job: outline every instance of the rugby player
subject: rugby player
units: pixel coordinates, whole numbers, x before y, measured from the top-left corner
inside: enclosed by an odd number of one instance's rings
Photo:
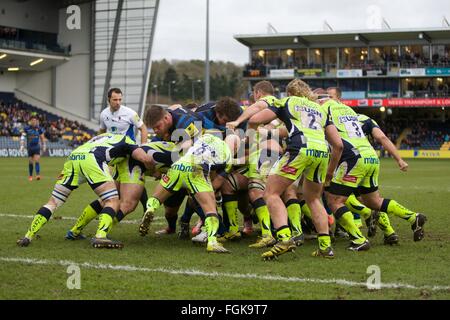
[[[104,205],[99,216],[99,223],[95,237],[92,240],[92,245],[97,248],[120,248],[124,246],[121,242],[108,239],[107,235],[112,225],[115,216],[119,208],[119,195],[109,169],[108,165],[113,165],[125,160],[128,155],[144,163],[147,168],[151,168],[153,164],[152,159],[127,136],[114,134],[105,133],[95,137],[72,152],[65,163],[59,178],[56,183],[49,201],[39,209],[32,222],[28,231],[25,236],[17,241],[18,246],[28,246],[36,234],[46,223],[54,212],[65,203],[73,190],[77,189],[80,183],[87,182],[103,203]]]
[[[25,139],[26,141],[27,149],[29,160],[29,175],[28,180],[31,182],[33,179],[33,164],[36,172],[36,180],[41,180],[40,171],[40,157],[41,149],[40,151],[41,144],[44,153],[46,150],[46,140],[44,134],[44,129],[39,126],[37,116],[32,115],[30,119],[30,123],[23,130],[21,137],[20,144],[21,142],[20,150],[23,151],[25,146]]]

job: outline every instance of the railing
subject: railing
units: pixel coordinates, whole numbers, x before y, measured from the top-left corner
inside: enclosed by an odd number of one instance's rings
[[[62,47],[58,45],[54,46],[49,46],[42,43],[38,43],[30,41],[23,41],[15,40],[1,39],[0,37],[0,48],[9,49],[27,50],[28,51],[30,50],[38,52],[58,53],[59,54],[70,55],[70,47]]]

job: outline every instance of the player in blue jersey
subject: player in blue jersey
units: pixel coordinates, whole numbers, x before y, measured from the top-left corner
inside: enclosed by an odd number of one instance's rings
[[[26,146],[28,152],[29,162],[29,181],[33,181],[33,166],[35,167],[36,173],[36,180],[41,180],[40,171],[40,164],[41,144],[44,153],[46,150],[46,140],[44,136],[44,130],[41,126],[40,128],[37,117],[33,115],[30,119],[29,125],[24,128],[22,133],[21,140],[21,146],[20,148],[22,152]]]

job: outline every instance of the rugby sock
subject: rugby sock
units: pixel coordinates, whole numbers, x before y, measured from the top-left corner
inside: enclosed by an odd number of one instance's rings
[[[291,239],[291,231],[289,227],[290,226],[284,225],[286,226],[282,226],[276,230],[276,239],[280,241],[287,241]]]
[[[320,234],[319,233],[318,238],[319,249],[323,251],[324,250],[331,246],[331,239],[329,235],[330,234]]]
[[[95,200],[85,208],[80,216],[71,230],[73,234],[77,235],[81,233],[85,226],[89,224],[92,220],[96,218],[98,214],[102,211],[102,207],[99,201]]]
[[[180,219],[181,222],[186,223],[190,223],[192,216],[195,212],[194,208],[188,203],[190,202],[186,202],[185,208],[183,214]]]
[[[309,220],[312,220],[312,215],[310,210],[307,204],[306,205],[306,201],[303,200],[299,202],[301,209],[301,213],[306,216]]]
[[[176,225],[178,217],[178,215],[173,215],[175,216],[165,216],[166,220],[167,220],[168,226],[170,230],[176,230]]]
[[[217,214],[218,213],[207,213],[206,216],[205,225],[206,231],[208,235],[208,242],[215,241],[217,240],[216,236],[219,228],[219,220]]]
[[[266,236],[270,236],[272,235],[270,225],[271,225],[270,220],[270,214],[265,201],[263,198],[258,199],[252,203],[252,205],[255,210],[259,223],[261,227],[261,233],[263,237]]]
[[[238,200],[237,195],[223,195],[223,205],[222,207],[228,218],[229,226],[229,232],[230,232],[234,233],[239,231],[238,214],[237,216],[238,206]]]
[[[146,210],[149,209],[153,211],[154,213],[161,205],[160,201],[156,198],[154,197],[150,197],[147,202],[146,206]]]
[[[378,225],[383,232],[385,236],[388,236],[394,233],[395,233],[395,231],[391,225],[390,222],[388,215],[384,212],[380,212],[380,214],[378,220]]]
[[[47,222],[50,218],[52,214],[52,213],[49,209],[45,207],[41,207],[36,214],[32,222],[28,231],[25,236],[25,237],[29,239],[33,239],[35,235]]]
[[[40,164],[41,163],[37,162],[36,161],[35,166],[36,175],[40,175]]]
[[[407,221],[412,225],[415,221],[416,217],[416,213],[409,210],[398,203],[394,200],[386,199],[384,199],[380,209],[380,211],[385,212],[388,214],[392,214],[401,218]]]
[[[31,163],[29,163],[29,176],[32,176],[33,174],[33,164]]]
[[[116,214],[113,208],[109,207],[104,207],[101,212],[99,216],[99,223],[96,235],[94,236],[97,238],[106,238],[112,226],[113,222],[113,220]]]
[[[146,205],[148,201],[148,197],[146,189],[144,188],[140,198],[140,201],[143,207],[144,213],[146,210]]]
[[[117,225],[120,221],[122,221],[125,216],[123,212],[121,211],[123,210],[119,210],[113,220],[113,227]]]
[[[342,227],[350,236],[353,242],[357,244],[361,244],[367,240],[363,235],[360,230],[355,224],[354,220],[353,219],[353,215],[346,206],[343,206],[336,211],[335,215],[336,219],[338,222]]]
[[[345,204],[348,208],[353,213],[354,217],[354,219],[359,219],[360,217],[358,216],[362,216],[365,220],[369,218],[371,214],[371,209],[370,209],[365,206],[359,201],[358,200],[354,194],[353,194],[351,195],[350,195],[345,203]]]
[[[286,206],[288,214],[289,223],[292,231],[292,235],[294,236],[298,236],[302,234],[301,221],[300,222],[301,209],[299,201],[296,199],[291,199],[287,201]]]

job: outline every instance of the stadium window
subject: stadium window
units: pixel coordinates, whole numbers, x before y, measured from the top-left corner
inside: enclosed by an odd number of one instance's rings
[[[419,67],[429,63],[429,46],[417,45],[411,45],[407,46],[402,46],[400,55],[401,61],[402,66],[407,67]]]
[[[340,48],[339,50],[340,62],[340,68],[361,68],[361,64],[365,64],[367,57],[368,52],[368,48],[366,47],[355,47],[351,48]]]
[[[326,65],[331,65],[335,66],[337,62],[337,53],[336,48],[326,48],[324,49],[323,50],[323,63]]]

